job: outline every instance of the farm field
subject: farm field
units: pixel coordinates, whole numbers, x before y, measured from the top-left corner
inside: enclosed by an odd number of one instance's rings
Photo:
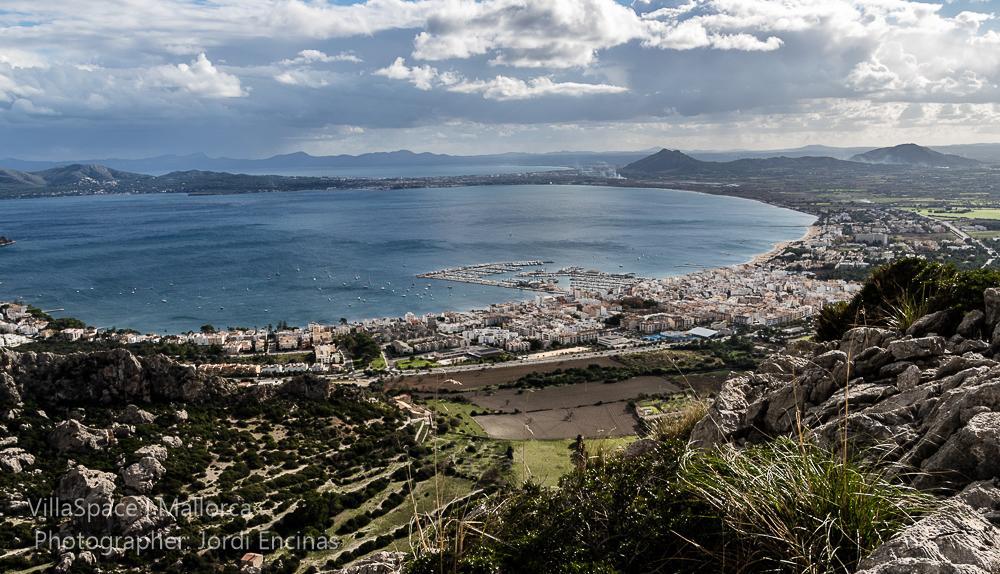
[[[513,414],[493,415],[484,415],[473,417],[490,437],[510,440],[551,439],[569,438],[581,435],[589,438],[618,437],[636,434],[639,422],[628,409],[627,401],[622,401],[568,409],[562,408]]]
[[[532,440],[512,442],[514,457],[512,469],[518,482],[523,482],[530,479],[543,485],[550,486],[557,484],[560,477],[572,470],[572,464],[570,460],[570,447],[573,443],[574,439],[562,439],[558,440]],[[591,456],[597,456],[601,453],[610,453],[627,445],[636,440],[636,435],[610,438],[588,439],[584,441]]]
[[[494,391],[475,391],[464,394],[468,399],[480,407],[507,412],[518,410],[524,412],[586,406],[591,406],[599,402],[614,402],[633,398],[643,394],[649,395],[680,392],[682,388],[664,377],[642,376],[614,383],[594,382],[580,383],[572,385],[549,387],[538,389],[501,389]]]
[[[575,359],[543,364],[515,365],[507,367],[493,367],[485,366],[480,369],[448,373],[425,373],[400,376],[386,382],[385,389],[407,389],[419,391],[453,390],[466,390],[510,383],[526,375],[533,373],[546,373],[561,369],[584,368],[592,364],[608,367],[623,367],[621,363],[610,358],[600,357],[601,358]],[[459,387],[446,381],[455,380],[463,384]]]
[[[1000,208],[978,208],[969,210],[955,211],[941,211],[934,209],[921,209],[915,210],[920,214],[929,217],[943,219],[957,219],[962,218],[988,220],[1000,220]]]

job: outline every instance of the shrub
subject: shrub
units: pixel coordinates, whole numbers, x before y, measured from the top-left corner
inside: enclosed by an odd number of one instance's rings
[[[416,561],[410,572],[419,574],[443,571],[468,573],[491,572],[547,573],[634,572],[713,572],[718,570],[689,537],[709,545],[721,528],[717,520],[707,515],[703,506],[683,489],[678,478],[679,460],[685,448],[682,442],[662,443],[656,450],[634,457],[613,457],[563,478],[558,488],[550,489],[529,483],[488,500],[474,516],[445,519],[420,529],[426,540],[446,540],[442,543],[418,545]]]
[[[1000,270],[958,270],[954,265],[937,263],[914,258],[900,260],[875,269],[866,281],[860,292],[849,302],[826,307],[821,311],[817,324],[817,339],[832,340],[840,338],[847,329],[859,325],[885,326],[904,329],[923,314],[952,309],[956,314],[983,307],[983,291],[988,288],[1000,286]]]
[[[690,452],[684,457],[681,474],[683,482],[691,493],[715,511],[724,523],[727,534],[727,544],[718,560],[743,565],[744,571],[774,570],[813,574],[854,572],[860,560],[886,540],[932,508],[931,497],[916,490],[893,482],[879,468],[850,462],[812,444],[798,444],[788,438],[740,450],[730,445],[704,452]]]

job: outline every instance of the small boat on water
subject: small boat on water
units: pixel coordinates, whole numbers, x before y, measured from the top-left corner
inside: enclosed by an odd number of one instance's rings
[[[12,239],[8,238],[4,236],[0,236],[0,247],[3,247],[12,245],[16,243],[16,241]]]

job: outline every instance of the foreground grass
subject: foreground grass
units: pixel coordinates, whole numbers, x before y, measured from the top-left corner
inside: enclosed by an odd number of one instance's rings
[[[781,439],[740,450],[730,446],[708,451],[688,450],[684,440],[658,441],[653,448],[633,455],[591,458],[586,468],[569,470],[554,486],[542,485],[537,471],[529,481],[475,502],[476,514],[451,514],[425,524],[439,544],[417,547],[412,573],[464,572],[575,573],[635,573],[656,572],[732,574],[775,572],[794,574],[849,574],[875,548],[934,508],[932,497],[893,481],[877,467],[855,463],[818,446]],[[524,449],[520,462],[542,464],[552,475],[570,466],[568,452],[571,441],[529,441],[515,444],[515,451]]]
[[[849,462],[811,444],[800,444],[788,439],[779,439],[771,443],[742,449],[727,445],[708,452],[690,451],[683,458],[680,475],[682,484],[701,501],[711,507],[722,519],[726,529],[735,535],[733,545],[719,550],[719,557],[765,568],[789,568],[795,572],[810,574],[853,572],[859,561],[889,538],[932,508],[932,497],[912,488],[895,483],[878,469]]]

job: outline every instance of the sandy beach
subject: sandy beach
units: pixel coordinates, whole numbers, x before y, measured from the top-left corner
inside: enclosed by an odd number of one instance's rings
[[[783,252],[788,247],[796,243],[800,243],[808,240],[820,234],[821,230],[820,226],[814,225],[808,227],[806,233],[801,237],[795,240],[785,241],[776,243],[770,251],[756,256],[749,260],[745,265],[757,265],[765,263]]]

